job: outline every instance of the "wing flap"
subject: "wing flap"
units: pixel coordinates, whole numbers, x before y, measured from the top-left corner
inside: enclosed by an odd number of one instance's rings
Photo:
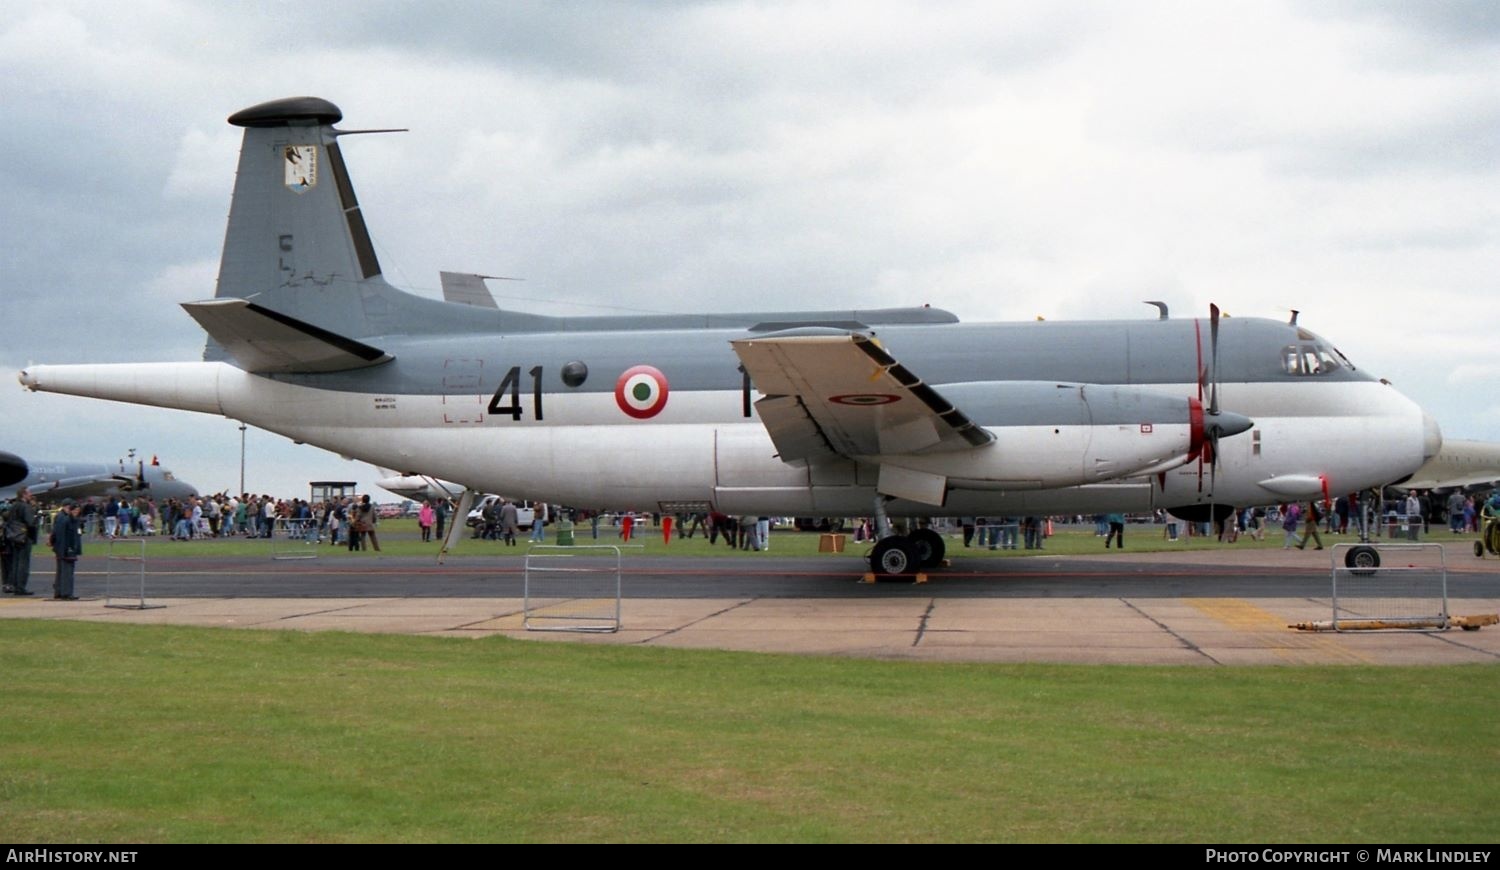
[[[927,453],[981,446],[992,441],[993,437],[863,334],[820,330],[738,340],[731,343],[762,397],[755,405],[783,460],[795,463],[834,454],[864,457]]]
[[[798,397],[786,395],[763,398],[756,403],[756,408],[762,422],[772,434],[780,456],[784,459],[795,456],[798,460],[813,459],[840,455]]]
[[[333,372],[373,366],[389,361],[394,357],[379,349],[331,332],[240,298],[226,297],[186,304],[182,306],[245,371],[256,373]]]

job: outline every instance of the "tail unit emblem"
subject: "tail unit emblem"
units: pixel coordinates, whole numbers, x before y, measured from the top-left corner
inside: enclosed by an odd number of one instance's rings
[[[317,145],[287,145],[284,150],[284,182],[286,187],[296,193],[305,193],[317,185]]]

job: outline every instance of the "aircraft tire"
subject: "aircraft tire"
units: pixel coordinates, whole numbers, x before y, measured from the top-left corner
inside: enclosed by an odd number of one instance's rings
[[[869,557],[872,572],[878,576],[894,576],[912,573],[916,569],[917,560],[911,543],[905,536],[891,536],[881,540],[876,544]]]
[[[1357,546],[1352,548],[1345,554],[1345,564],[1355,575],[1366,576],[1374,573],[1379,568],[1381,561],[1379,553],[1373,546]]]
[[[909,537],[910,544],[914,554],[917,568],[923,570],[937,567],[941,564],[945,555],[945,542],[942,536],[931,529],[917,529]]]

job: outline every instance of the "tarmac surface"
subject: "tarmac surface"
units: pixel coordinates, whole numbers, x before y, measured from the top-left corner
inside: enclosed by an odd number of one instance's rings
[[[1342,632],[1298,632],[1288,624],[1331,619],[1331,553],[1249,549],[1008,559],[953,558],[951,567],[930,573],[927,584],[898,581],[860,583],[863,561],[851,556],[745,559],[625,557],[620,580],[619,631],[608,633],[527,630],[524,570],[520,559],[453,558],[444,566],[419,557],[290,560],[244,557],[153,559],[146,567],[146,609],[118,606],[139,603],[140,564],[85,560],[74,603],[49,599],[52,561],[38,548],[32,575],[33,598],[0,597],[0,617],[245,628],[400,633],[476,638],[498,635],[537,640],[945,661],[1232,665],[1500,663],[1500,629]],[[578,555],[544,563],[569,569],[531,575],[532,628],[599,627],[615,615],[613,561]],[[1424,554],[1389,552],[1378,577],[1340,579],[1345,615],[1374,615],[1393,604],[1389,597],[1438,576]],[[1449,614],[1500,614],[1500,559],[1475,560],[1467,545],[1447,547]],[[1356,582],[1366,588],[1384,584],[1385,601],[1349,594]]]

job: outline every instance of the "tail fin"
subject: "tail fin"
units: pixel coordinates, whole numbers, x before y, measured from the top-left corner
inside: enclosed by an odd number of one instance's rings
[[[384,279],[341,155],[334,124],[343,118],[339,108],[325,99],[298,96],[259,104],[229,116],[229,123],[245,128],[215,296],[250,299],[259,305],[343,335],[366,336],[388,332],[393,297],[407,295],[389,286]],[[225,351],[211,337],[204,359],[226,359]]]
[[[218,282],[217,296],[249,297],[281,286],[319,287],[377,278],[382,273],[341,156],[333,125],[343,117],[336,105],[318,98],[304,97],[271,101],[234,113],[228,122],[245,129]]]
[[[386,283],[339,147],[338,137],[360,131],[339,131],[332,126],[342,120],[342,111],[330,101],[313,97],[291,97],[259,104],[230,115],[228,123],[245,128],[214,301],[189,303],[184,306],[210,333],[203,359],[233,362],[252,372],[334,371],[384,362],[392,357],[373,345],[387,345],[379,336],[439,335],[534,328],[553,323],[549,317],[500,311],[494,306],[459,305],[409,294]]]

